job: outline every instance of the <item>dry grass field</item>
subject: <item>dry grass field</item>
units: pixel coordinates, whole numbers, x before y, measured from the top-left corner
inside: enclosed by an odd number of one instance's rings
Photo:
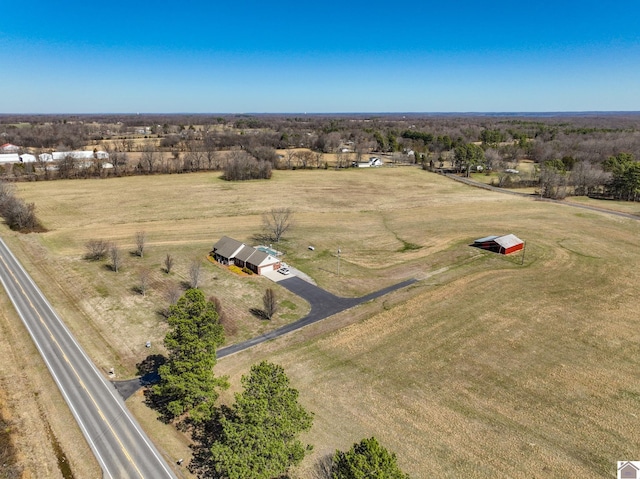
[[[0,297],[0,359],[2,363],[0,370],[0,418],[3,422],[0,440],[0,451],[14,450],[12,454],[0,457],[0,478],[15,479],[65,479],[62,474],[60,464],[69,466],[76,479],[101,477],[100,469],[54,382],[9,300],[4,293]]]
[[[212,173],[115,179],[18,184],[20,197],[34,202],[49,233],[22,236],[3,230],[4,236],[101,369],[115,364],[124,377],[135,373],[135,364],[149,354],[162,352],[163,320],[156,312],[165,280],[184,281],[191,258],[203,258],[220,235],[228,235],[248,242],[260,230],[261,214],[274,207],[291,206],[297,214],[295,227],[279,247],[286,252],[285,260],[313,277],[320,286],[343,296],[358,296],[411,277],[422,280],[416,285],[324,321],[299,332],[220,361],[217,373],[229,375],[235,388],[252,363],[264,358],[283,364],[306,407],[315,413],[314,426],[306,439],[315,447],[294,477],[314,477],[317,460],[372,434],[397,454],[401,466],[414,477],[613,477],[616,459],[634,459],[640,449],[640,435],[635,429],[640,399],[637,377],[640,341],[637,296],[640,222],[471,188],[415,168],[275,172],[271,180],[227,184]],[[204,293],[218,296],[238,327],[237,340],[305,315],[308,306],[278,287],[277,292],[292,305],[271,324],[260,322],[246,311],[259,306],[264,288],[274,285],[263,278],[240,278],[216,265],[204,263]],[[147,232],[148,252],[143,259],[128,255],[122,273],[115,274],[102,264],[83,261],[84,243],[91,238],[106,238],[131,251],[136,230]],[[475,237],[513,232],[526,241],[526,256],[505,257],[468,247]],[[139,395],[130,400],[131,406],[163,448],[186,448],[186,439],[159,423],[142,407]],[[155,284],[147,298],[135,293],[136,270],[142,263],[154,271]],[[171,251],[179,266],[169,279],[160,270],[163,256]],[[339,278],[336,273],[336,248],[342,249]],[[149,338],[153,348],[143,348]]]

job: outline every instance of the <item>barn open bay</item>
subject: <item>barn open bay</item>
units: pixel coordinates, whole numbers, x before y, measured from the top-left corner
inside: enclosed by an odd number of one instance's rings
[[[211,173],[18,184],[20,196],[35,203],[48,232],[38,235],[7,234],[47,295],[69,315],[71,327],[101,368],[117,364],[126,375],[149,352],[139,346],[148,338],[160,354],[164,325],[152,306],[162,295],[152,289],[147,299],[132,291],[137,258],[130,258],[121,275],[82,259],[85,241],[98,236],[132,248],[134,232],[145,229],[149,244],[148,265],[159,270],[163,252],[170,247],[186,261],[195,254],[204,255],[222,234],[248,241],[260,228],[260,213],[274,206],[293,206],[297,224],[283,245],[289,263],[311,275],[321,287],[342,295],[358,296],[411,277],[421,280],[416,286],[327,320],[304,331],[220,361],[215,368],[235,382],[254,362],[265,357],[284,366],[307,408],[315,413],[314,427],[306,438],[315,448],[297,475],[309,478],[318,459],[372,434],[397,453],[400,465],[415,477],[502,476],[566,477],[570,473],[611,477],[617,459],[629,458],[640,449],[640,435],[632,430],[640,395],[636,380],[638,367],[637,296],[640,224],[634,220],[470,188],[413,167],[360,171],[277,171],[271,180],[231,184]],[[253,333],[260,328],[246,312],[266,284],[255,278],[231,278],[229,272],[211,264],[205,271],[204,291],[222,298],[233,315],[238,310],[240,329]],[[526,255],[505,257],[468,247],[476,237],[513,233],[526,241]],[[305,314],[305,304],[287,297],[295,307],[285,322]],[[341,275],[337,277],[335,250],[341,247]],[[167,427],[159,435],[179,434]],[[224,294],[237,289],[243,294]]]

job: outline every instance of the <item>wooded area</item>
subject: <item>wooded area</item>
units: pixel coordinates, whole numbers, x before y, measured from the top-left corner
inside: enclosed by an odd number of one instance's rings
[[[37,161],[0,165],[0,177],[13,181],[64,178],[82,178],[204,171],[221,171],[226,180],[269,179],[273,169],[343,168],[356,164],[372,154],[380,155],[390,164],[419,164],[430,170],[447,169],[462,174],[481,171],[495,175],[495,186],[535,186],[541,196],[559,198],[570,194],[595,196],[634,201],[639,198],[640,114],[634,113],[589,114],[509,115],[308,115],[294,117],[273,115],[134,115],[0,116],[0,141],[18,146],[20,154],[33,154]],[[525,178],[512,173],[523,159],[535,164],[534,172]],[[94,151],[94,158],[81,160],[65,153],[78,150]],[[39,155],[63,152],[62,159],[54,162]]]

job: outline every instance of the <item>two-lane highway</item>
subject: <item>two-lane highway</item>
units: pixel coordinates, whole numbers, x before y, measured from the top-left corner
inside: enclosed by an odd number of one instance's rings
[[[0,238],[0,279],[16,309],[29,332],[102,468],[105,478],[120,479],[139,478],[156,479],[176,477],[162,457],[127,409],[122,399],[113,386],[101,374],[76,341],[33,281]]]

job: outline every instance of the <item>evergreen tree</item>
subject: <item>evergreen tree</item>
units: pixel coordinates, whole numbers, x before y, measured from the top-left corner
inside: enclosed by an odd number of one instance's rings
[[[395,454],[389,452],[373,437],[369,439],[364,439],[359,443],[354,444],[350,450],[346,452],[336,451],[333,461],[332,470],[332,479],[367,479],[371,478],[382,479],[409,479],[409,476],[401,471],[398,467]]]
[[[230,408],[222,409],[217,419],[219,423],[215,429],[219,431],[211,449],[212,457],[212,469],[218,478],[233,479],[270,479],[285,474],[291,466],[298,464],[305,456],[305,448],[297,437],[299,433],[310,430],[312,423],[312,416],[297,401],[299,391],[289,386],[289,380],[281,366],[264,361],[251,367],[250,375],[242,377],[243,392],[236,395],[236,403]]]
[[[153,393],[166,407],[167,416],[173,418],[189,412],[192,419],[197,422],[211,418],[214,411],[214,404],[218,396],[217,388],[227,388],[226,378],[216,378],[213,372],[213,368],[216,362],[216,350],[224,342],[224,334],[214,304],[206,300],[202,291],[195,289],[188,289],[175,305],[170,306],[168,320],[170,329],[165,338],[164,343],[169,352],[169,357],[166,363],[159,368],[160,383],[153,388]]]

